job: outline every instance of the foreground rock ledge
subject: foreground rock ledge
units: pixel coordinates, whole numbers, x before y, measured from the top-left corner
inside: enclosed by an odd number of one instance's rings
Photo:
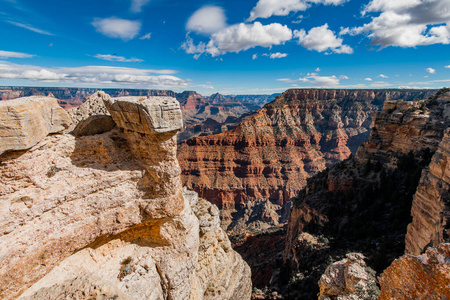
[[[23,150],[28,149],[35,145],[50,133],[56,133],[68,128],[72,122],[70,116],[59,105],[56,98],[37,96],[21,98],[8,101],[0,101],[0,155],[6,151],[15,150]]]
[[[0,285],[0,299],[55,299],[62,297],[85,299],[89,297],[123,299],[249,299],[251,292],[250,269],[238,254],[232,250],[226,234],[220,229],[217,208],[197,198],[197,194],[181,190],[180,170],[176,156],[176,129],[160,133],[155,130],[148,134],[133,131],[118,122],[118,128],[102,134],[77,138],[68,134],[48,136],[28,151],[19,155],[14,152],[4,154],[0,159]],[[165,103],[155,105],[162,113],[151,124],[163,124]],[[125,111],[119,112],[138,126],[142,126]],[[171,116],[181,115],[177,108],[169,108]],[[139,115],[145,113],[138,107]]]

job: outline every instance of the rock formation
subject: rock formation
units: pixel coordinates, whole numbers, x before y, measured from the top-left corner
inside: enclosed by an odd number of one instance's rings
[[[384,101],[401,98],[412,99],[427,96],[429,92],[405,91],[395,90],[391,91],[375,90],[323,90],[305,89],[303,90],[289,90],[231,131],[211,136],[193,138],[182,142],[178,150],[178,155],[182,170],[183,183],[223,210],[223,220],[227,227],[235,218],[232,214],[245,208],[247,203],[259,200],[270,201],[278,205],[282,205],[290,200],[305,186],[307,178],[356,152],[357,147],[369,136],[370,114],[380,109]]]
[[[428,246],[436,246],[445,241],[450,240],[450,129],[447,129],[443,138],[428,168],[423,171],[419,185],[413,199],[411,213],[413,220],[408,226],[406,238],[405,253],[417,255],[423,252]],[[447,93],[437,98],[436,101],[443,103],[450,101],[450,92]],[[450,118],[450,108],[446,106],[446,110],[442,112],[447,118]]]
[[[393,262],[391,266],[384,271],[379,278],[381,289],[380,300],[398,300],[421,299],[450,299],[450,243],[438,245],[435,249],[434,247],[428,248],[424,254],[416,256],[406,254]]]
[[[55,98],[34,96],[8,101],[0,101],[0,155],[6,151],[15,150],[23,150],[28,149],[35,145],[41,140],[49,134],[60,132],[68,128],[71,124],[71,120],[67,113],[59,106]]]
[[[69,297],[86,299],[90,297],[122,299],[249,299],[251,292],[250,269],[240,256],[232,250],[226,234],[218,227],[218,208],[197,198],[196,194],[181,190],[180,169],[176,156],[176,132],[182,128],[181,112],[174,99],[118,99],[108,100],[111,115],[118,127],[111,131],[96,135],[77,137],[67,134],[47,136],[29,150],[22,153],[8,152],[0,156],[0,256],[3,263],[0,267],[0,298],[5,299],[35,299]]]
[[[375,300],[378,299],[379,292],[376,282],[375,272],[367,268],[363,255],[359,253],[348,253],[345,259],[334,263],[329,266],[321,277],[318,283],[320,289],[319,300],[327,300],[338,299],[342,300],[359,299],[371,299]]]

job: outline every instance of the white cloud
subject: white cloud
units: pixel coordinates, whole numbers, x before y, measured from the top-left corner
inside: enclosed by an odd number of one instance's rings
[[[383,74],[379,74],[378,77],[383,78],[387,78],[389,77]]]
[[[238,52],[247,50],[258,46],[263,47],[270,47],[274,45],[279,45],[284,43],[292,38],[292,32],[285,24],[284,26],[278,23],[274,23],[267,25],[262,25],[259,21],[252,24],[248,24],[242,23],[229,26],[211,35],[210,40],[206,46],[202,41],[197,45],[194,44],[192,39],[187,35],[186,40],[181,47],[188,53],[194,54],[207,53],[214,57],[230,52]]]
[[[313,87],[336,87],[340,86],[340,79],[348,79],[348,77],[344,75],[339,76],[339,79],[338,77],[334,75],[330,76],[320,76],[316,74],[318,73],[308,73],[306,77],[301,77],[295,80],[293,80],[289,78],[282,78],[276,79],[277,81],[289,83],[293,83],[297,82],[308,83],[308,86]]]
[[[349,77],[345,75],[340,75],[339,78],[345,80],[349,79]]]
[[[122,56],[119,56],[107,54],[106,55],[102,54],[98,54],[93,57],[95,57],[99,59],[110,61],[127,62],[143,62],[143,60],[142,59],[134,58],[130,58],[128,59]]]
[[[36,56],[30,54],[18,52],[6,51],[0,50],[0,58],[30,58]]]
[[[450,0],[372,0],[363,9],[362,14],[374,13],[376,16],[372,17],[371,22],[359,27],[351,28],[343,28],[342,34],[350,34],[354,35],[363,34],[367,34],[371,40],[371,44],[381,46],[382,48],[390,46],[407,47],[413,47],[421,45],[442,44],[450,44]]]
[[[151,37],[151,33],[148,33],[144,35],[139,38],[140,40],[144,40],[152,38]]]
[[[138,13],[142,11],[142,7],[150,2],[150,0],[132,0],[131,5],[130,11],[131,10],[133,12]]]
[[[132,87],[159,88],[163,89],[172,88],[184,88],[188,86],[187,81],[171,75],[177,72],[173,70],[163,70],[141,69],[119,67],[103,66],[64,67],[56,68],[46,68],[38,66],[13,64],[4,61],[0,61],[0,79],[26,80],[36,82],[68,83],[73,84],[102,85]],[[161,74],[159,75],[151,75],[153,74]]]
[[[372,81],[372,79],[370,78],[365,78],[364,80],[368,81]]]
[[[272,59],[281,58],[287,57],[288,55],[287,53],[283,53],[277,52],[278,53],[274,53],[270,54],[270,58]]]
[[[320,72],[321,70],[319,67],[315,69],[315,72]]]
[[[445,65],[447,66],[443,66],[446,68],[450,68],[450,65]]]
[[[141,22],[122,19],[114,17],[113,17],[103,19],[99,18],[95,18],[91,24],[95,27],[97,32],[101,33],[108,37],[115,38],[119,38],[125,41],[133,39],[139,32],[141,28]]]
[[[48,31],[42,30],[33,26],[17,22],[11,21],[6,21],[9,23],[18,27],[20,27],[37,33],[45,35],[54,35]]]
[[[290,82],[288,83],[293,82],[294,82],[294,80],[287,78],[278,78],[280,79],[276,79],[276,81],[286,82]]]
[[[192,31],[197,33],[209,35],[222,29],[227,26],[225,14],[223,8],[216,6],[209,6],[209,5],[201,8],[194,13],[189,19],[186,25],[186,31]]]
[[[427,68],[426,71],[428,73],[433,74],[437,71],[435,69],[431,68]]]
[[[376,82],[375,82],[369,85],[372,87],[375,88],[381,88],[388,87],[392,86],[392,84],[382,81],[378,81]]]
[[[344,53],[349,54],[353,53],[353,49],[350,46],[342,44],[343,40],[342,38],[337,38],[334,33],[334,32],[328,29],[328,24],[324,24],[323,26],[317,27],[312,28],[308,33],[303,29],[294,31],[294,37],[298,39],[298,44],[310,50],[314,50],[319,52],[323,52],[329,50],[335,53]]]
[[[259,0],[255,7],[251,10],[250,16],[247,20],[247,22],[251,22],[258,18],[268,18],[274,15],[277,16],[285,16],[292,12],[304,11],[309,8],[311,4],[338,5],[343,3],[348,0],[282,0],[284,1],[276,0]]]
[[[256,60],[258,56],[257,54],[253,54],[252,56],[252,60]]]

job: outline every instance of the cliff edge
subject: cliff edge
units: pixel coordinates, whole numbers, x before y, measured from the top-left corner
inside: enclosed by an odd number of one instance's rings
[[[113,130],[100,134],[78,137],[68,134],[48,135],[27,151],[7,152],[0,156],[0,257],[3,263],[0,269],[0,297],[4,299],[54,299],[62,296],[83,299],[103,296],[116,299],[249,299],[251,291],[250,269],[238,254],[232,250],[227,237],[216,221],[205,224],[201,221],[218,219],[215,207],[198,198],[195,193],[182,190],[179,165],[176,156],[176,134],[182,124],[180,107],[176,100],[156,97],[113,98],[106,104],[113,119],[118,126]],[[8,105],[15,106],[18,100],[8,101]]]

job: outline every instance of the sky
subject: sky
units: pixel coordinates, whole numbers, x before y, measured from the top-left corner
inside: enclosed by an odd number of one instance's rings
[[[212,1],[188,0],[0,0],[0,86],[39,86],[168,89],[175,91],[194,90],[204,95],[219,92],[223,94],[273,94],[291,88],[438,88],[450,85],[450,0],[218,0]]]

